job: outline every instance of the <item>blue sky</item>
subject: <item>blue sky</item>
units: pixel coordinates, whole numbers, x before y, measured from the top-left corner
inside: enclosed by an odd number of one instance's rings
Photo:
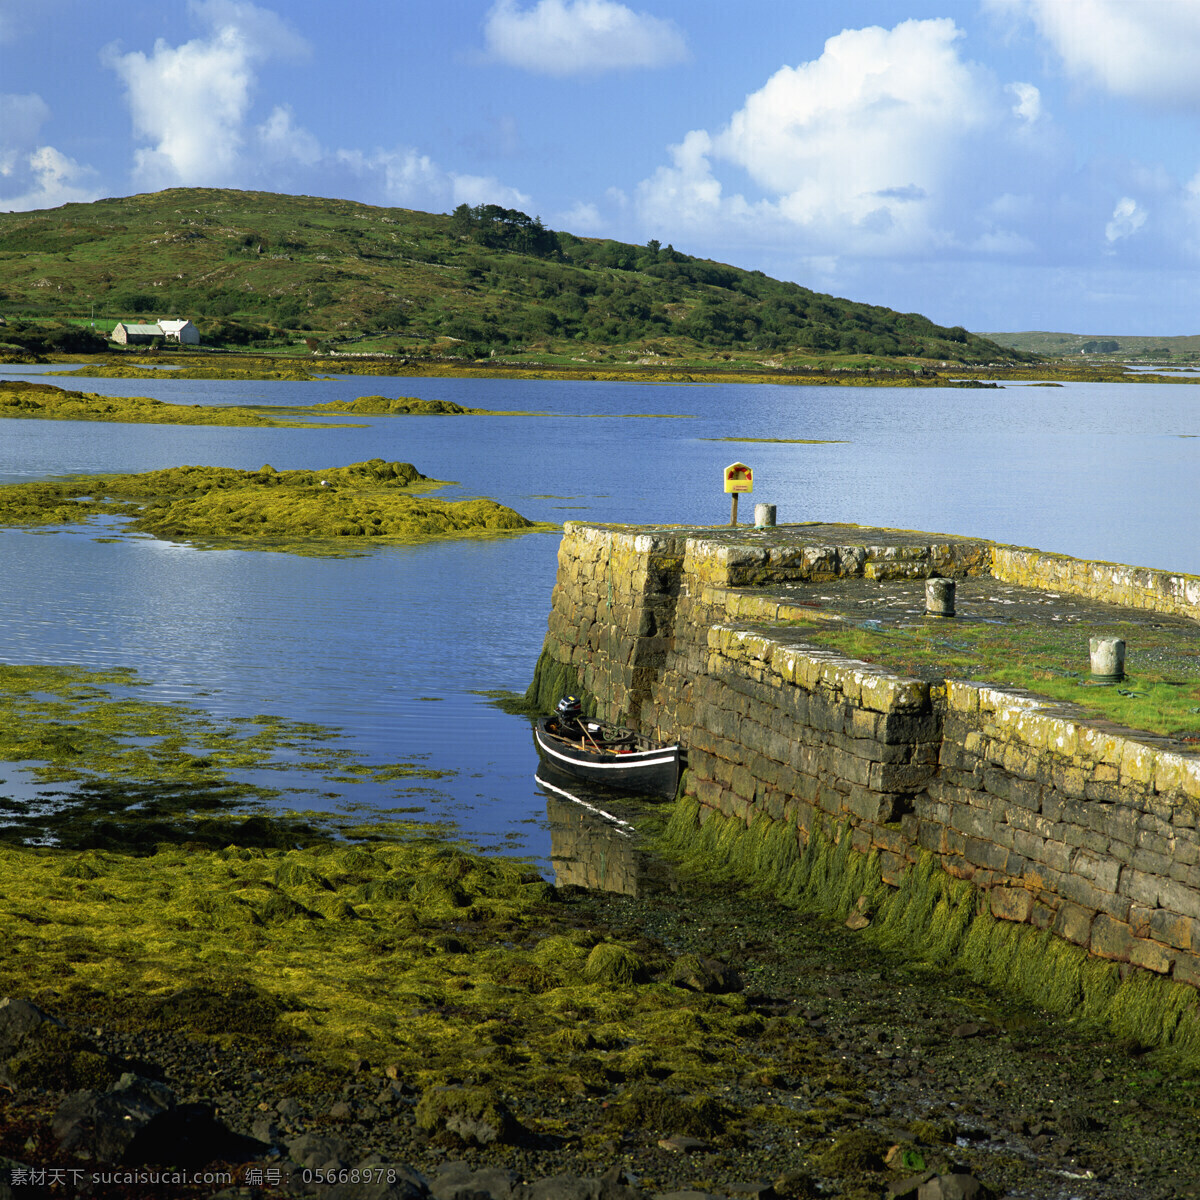
[[[833,293],[984,331],[1040,329],[1095,333],[1200,333],[1200,0],[967,0],[815,3],[798,0],[392,0],[121,0],[0,0],[0,210],[23,210],[178,186],[225,186],[330,196],[445,213],[462,201],[519,207],[556,229],[641,243],[649,239]]]

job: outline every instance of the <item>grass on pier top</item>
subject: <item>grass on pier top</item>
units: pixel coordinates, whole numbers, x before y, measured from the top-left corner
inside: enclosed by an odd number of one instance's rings
[[[863,602],[858,611],[845,600],[789,623],[813,644],[831,647],[855,659],[878,664],[898,674],[938,682],[945,679],[970,680],[1018,688],[1079,706],[1086,712],[1124,726],[1200,745],[1200,625],[1182,618],[1131,612],[988,582],[970,582],[976,591],[964,604],[962,583],[959,590],[959,615],[949,620],[923,615],[923,584],[918,604],[916,584],[875,586],[876,593],[897,598],[893,604]],[[1126,678],[1116,685],[1098,686],[1090,678],[1089,639],[1118,638],[1127,642]],[[1017,613],[1023,597],[1031,603]]]

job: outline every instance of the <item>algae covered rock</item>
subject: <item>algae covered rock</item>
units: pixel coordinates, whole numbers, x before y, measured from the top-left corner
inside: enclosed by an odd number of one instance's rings
[[[870,1129],[855,1129],[841,1135],[819,1157],[819,1167],[829,1175],[842,1176],[883,1170],[885,1156],[889,1148],[889,1142],[880,1134]]]
[[[108,1086],[121,1074],[111,1057],[101,1051],[87,1038],[66,1027],[57,1019],[28,1000],[6,997],[0,1004],[0,1083],[19,1092],[37,1089],[65,1091]]]
[[[503,1143],[513,1141],[519,1129],[519,1124],[502,1101],[486,1088],[435,1087],[426,1090],[417,1105],[415,1115],[418,1126],[428,1133],[447,1132],[465,1142],[482,1146],[498,1142]]]
[[[704,993],[720,994],[741,991],[742,981],[734,970],[718,960],[688,952],[676,959],[669,973],[669,982],[686,989]]]
[[[77,476],[62,480],[0,487],[0,524],[23,525],[78,524],[100,515],[132,517],[131,528],[163,538],[317,553],[337,552],[333,545],[357,539],[409,543],[452,537],[494,536],[541,528],[506,506],[485,498],[454,501],[435,500],[420,494],[445,484],[424,475],[412,463],[374,460],[320,470],[277,470],[268,463],[256,471],[190,465],[130,475]]]
[[[609,1108],[609,1122],[630,1129],[642,1129],[659,1137],[680,1134],[692,1137],[707,1139],[724,1132],[737,1115],[730,1107],[708,1095],[682,1096],[648,1081],[634,1083]]]
[[[641,959],[632,951],[616,943],[602,942],[594,947],[588,956],[584,968],[584,977],[590,982],[624,985],[640,981],[646,977],[646,971]]]

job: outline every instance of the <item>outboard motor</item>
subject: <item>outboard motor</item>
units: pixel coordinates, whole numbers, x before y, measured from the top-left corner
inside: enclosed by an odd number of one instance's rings
[[[576,735],[580,729],[582,716],[582,709],[580,701],[574,696],[563,696],[556,706],[556,715],[560,733],[566,736]]]

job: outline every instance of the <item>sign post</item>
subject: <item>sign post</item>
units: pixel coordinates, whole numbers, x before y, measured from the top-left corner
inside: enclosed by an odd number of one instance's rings
[[[738,502],[739,494],[753,492],[753,469],[740,461],[725,467],[724,474],[724,491],[732,496],[730,526],[737,526]]]

